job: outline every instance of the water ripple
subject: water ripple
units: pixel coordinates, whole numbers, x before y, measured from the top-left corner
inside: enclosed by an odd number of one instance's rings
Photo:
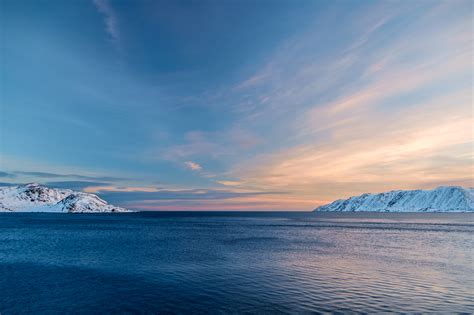
[[[332,312],[338,313],[403,312],[474,313],[474,266],[472,214],[434,215],[430,222],[430,214],[400,216],[387,214],[370,215],[332,214],[320,217],[308,214],[231,215],[220,214],[200,216],[194,213],[188,216],[183,214],[87,215],[69,216],[49,214],[0,214],[0,313],[5,314],[30,313],[62,314],[67,313],[89,314],[118,313],[151,314],[157,313],[236,314],[244,313],[275,314]]]

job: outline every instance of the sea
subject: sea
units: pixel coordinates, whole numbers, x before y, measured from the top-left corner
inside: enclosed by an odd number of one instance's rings
[[[266,213],[230,212],[141,212],[137,213],[107,214],[0,213],[0,314],[279,314],[415,312],[474,313],[474,213],[313,213],[272,212]]]

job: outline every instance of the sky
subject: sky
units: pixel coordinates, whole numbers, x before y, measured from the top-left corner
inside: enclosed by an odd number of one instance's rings
[[[396,189],[428,189],[443,185],[474,186],[473,51],[473,2],[460,0],[440,1],[343,1],[307,0],[151,1],[95,0],[65,1],[1,0],[0,5],[0,182],[7,184],[34,182],[95,193],[111,203],[137,210],[311,210],[324,203],[358,194]]]

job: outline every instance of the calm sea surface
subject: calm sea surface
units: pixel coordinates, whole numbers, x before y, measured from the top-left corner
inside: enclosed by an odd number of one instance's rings
[[[0,311],[2,315],[22,313],[184,313],[264,313],[359,312],[474,312],[474,214],[467,214],[311,213],[155,213],[81,215],[59,214],[0,214]]]

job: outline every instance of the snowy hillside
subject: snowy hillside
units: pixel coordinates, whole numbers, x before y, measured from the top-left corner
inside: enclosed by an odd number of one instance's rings
[[[110,205],[105,201],[93,194],[78,192],[66,189],[56,189],[37,184],[28,184],[24,185],[0,187],[0,212],[72,212],[76,213],[87,212],[127,212],[130,210]]]
[[[454,186],[449,186],[445,187],[441,187],[431,190],[409,190],[405,191],[399,190],[376,194],[365,194],[347,199],[341,199],[315,209],[315,211],[371,211],[394,212],[453,212],[474,211],[474,189]]]

